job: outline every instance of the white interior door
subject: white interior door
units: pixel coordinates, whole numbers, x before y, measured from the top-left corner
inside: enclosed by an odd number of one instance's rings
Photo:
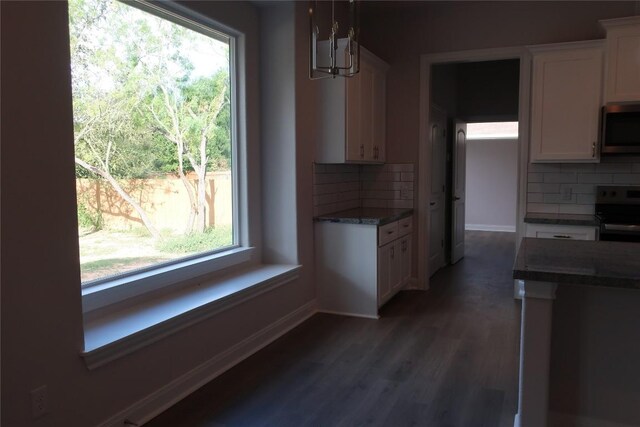
[[[455,137],[453,147],[453,162],[452,167],[453,179],[452,222],[452,247],[451,262],[455,263],[464,257],[464,253],[465,243],[464,239],[465,233],[465,194],[466,186],[465,182],[466,162],[466,123],[458,121],[455,122]]]
[[[445,229],[445,213],[446,163],[446,113],[442,110],[436,107],[432,106],[430,126],[431,162],[431,188],[429,212],[429,274],[430,276],[445,265],[445,251],[444,247]]]

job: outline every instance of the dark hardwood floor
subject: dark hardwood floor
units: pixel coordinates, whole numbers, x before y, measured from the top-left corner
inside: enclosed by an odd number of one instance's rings
[[[430,292],[412,291],[401,292],[384,307],[379,321],[322,314],[316,315],[283,337],[230,370],[148,423],[150,427],[179,426],[443,426],[512,426],[517,406],[517,387],[520,303],[513,300],[513,282],[511,272],[515,250],[513,233],[467,232],[466,256],[462,261],[438,272],[432,279]]]

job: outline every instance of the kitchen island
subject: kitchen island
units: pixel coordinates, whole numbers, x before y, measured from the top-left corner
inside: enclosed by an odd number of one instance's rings
[[[524,280],[521,334],[519,402],[515,425],[520,427],[556,425],[640,425],[640,369],[637,362],[640,357],[640,247],[638,243],[541,239],[523,238],[515,261],[513,278]]]

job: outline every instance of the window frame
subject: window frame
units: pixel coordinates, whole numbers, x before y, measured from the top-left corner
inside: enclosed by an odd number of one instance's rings
[[[152,3],[146,0],[125,0],[125,4],[220,41],[229,42],[229,66],[231,113],[231,155],[233,238],[234,243],[230,246],[189,256],[171,261],[160,263],[119,275],[95,280],[81,287],[83,313],[87,314],[114,305],[120,305],[132,299],[172,288],[179,288],[197,283],[203,279],[230,268],[256,265],[259,253],[258,249],[249,244],[255,240],[251,237],[257,230],[250,230],[248,212],[241,212],[245,207],[250,184],[247,178],[247,105],[240,99],[241,94],[246,94],[246,79],[241,71],[246,53],[243,33],[184,6],[171,1],[156,2]]]

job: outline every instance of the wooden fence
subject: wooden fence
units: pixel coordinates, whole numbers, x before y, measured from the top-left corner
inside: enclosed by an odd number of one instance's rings
[[[123,189],[139,203],[157,229],[184,232],[189,217],[190,205],[187,191],[181,180],[176,177],[167,177],[163,178],[119,180]],[[144,226],[133,207],[123,199],[118,194],[106,181],[94,179],[76,179],[78,204],[82,204],[92,214],[100,214],[105,228],[120,230],[128,230]],[[232,224],[232,183],[230,171],[208,173],[205,182],[206,188],[207,207],[206,226],[227,225]],[[196,178],[190,176],[189,180],[195,190],[199,184]]]

